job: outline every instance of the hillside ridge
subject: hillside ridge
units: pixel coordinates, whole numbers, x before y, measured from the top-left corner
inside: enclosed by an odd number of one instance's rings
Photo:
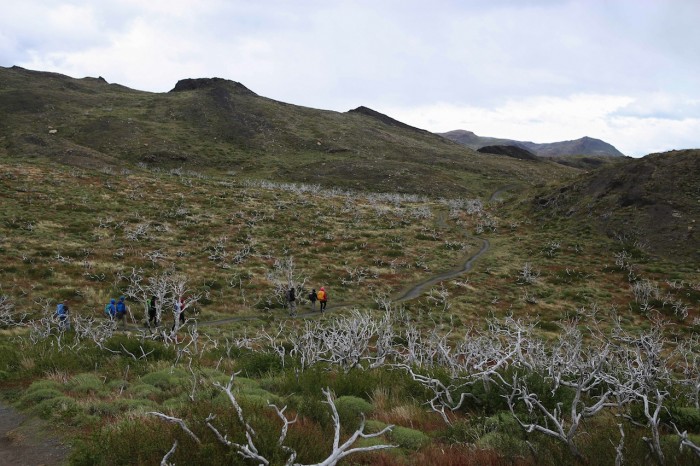
[[[97,78],[77,79],[55,73],[0,67],[0,153],[16,157],[43,157],[72,165],[98,167],[102,165],[145,164],[151,167],[225,171],[250,177],[365,190],[450,196],[486,196],[499,186],[515,183],[530,185],[574,176],[579,170],[550,163],[530,166],[509,157],[484,155],[432,133],[411,126],[363,106],[344,113],[299,106],[260,96],[241,83],[220,78],[181,79],[169,93],[154,93],[135,90]]]
[[[548,143],[537,143],[529,141],[521,141],[503,138],[477,136],[474,132],[465,130],[455,130],[439,134],[448,139],[475,150],[488,146],[500,145],[505,146],[515,146],[529,151],[540,157],[574,156],[575,155],[619,157],[625,156],[612,145],[602,140],[586,136],[578,139]]]

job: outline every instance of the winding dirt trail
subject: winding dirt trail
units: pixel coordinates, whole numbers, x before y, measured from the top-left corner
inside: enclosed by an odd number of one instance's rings
[[[392,298],[392,302],[403,302],[416,298],[422,294],[425,289],[439,282],[453,278],[463,274],[471,270],[475,261],[487,251],[491,245],[487,239],[480,239],[482,242],[481,248],[476,252],[467,257],[462,265],[456,268],[433,275],[403,290],[399,294]],[[198,327],[214,326],[223,325],[228,323],[245,321],[262,320],[269,316],[239,316],[210,321],[198,322]],[[358,302],[351,302],[349,303],[338,303],[328,306],[325,312],[326,313],[363,304]],[[324,314],[317,312],[299,312],[295,318],[306,318],[317,317]]]
[[[55,432],[51,432],[49,426],[41,420],[24,415],[8,405],[0,402],[0,465],[27,466],[33,466],[42,465],[51,466],[63,464],[68,453],[68,447],[62,444]]]
[[[465,273],[471,270],[475,261],[490,248],[490,242],[486,239],[481,239],[482,245],[479,251],[468,257],[461,267],[435,275],[415,284],[394,298],[393,299],[394,302],[401,302],[413,299],[419,296],[427,288],[442,281],[456,277]]]
[[[466,257],[461,266],[429,277],[408,287],[392,298],[392,302],[402,302],[414,299],[421,295],[425,289],[439,282],[453,278],[468,272],[472,269],[474,262],[485,253],[489,250],[490,246],[488,239],[478,238],[482,243],[480,249],[476,252]],[[268,316],[239,316],[216,320],[203,322],[199,322],[197,326],[215,326],[235,322],[258,320],[264,319]],[[351,302],[349,303],[336,303],[327,307],[326,313],[355,306],[363,303]],[[500,188],[491,194],[489,201],[497,200],[502,193],[518,186],[516,185],[508,185]],[[302,312],[297,314],[295,318],[308,318],[323,315],[319,312]],[[441,211],[436,220],[439,225],[446,222],[446,216]]]

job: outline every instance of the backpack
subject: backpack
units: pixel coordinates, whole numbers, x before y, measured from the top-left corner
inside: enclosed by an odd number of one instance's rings
[[[60,316],[64,315],[65,312],[63,303],[59,303],[57,306],[55,313],[55,316]]]
[[[105,315],[109,316],[113,315],[111,313],[111,303],[109,303],[105,305],[104,311]]]

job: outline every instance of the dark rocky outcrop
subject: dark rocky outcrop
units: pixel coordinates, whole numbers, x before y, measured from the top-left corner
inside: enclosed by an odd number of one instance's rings
[[[176,92],[191,91],[201,89],[209,89],[221,87],[227,87],[238,94],[255,96],[256,94],[241,83],[220,78],[215,77],[213,78],[209,78],[183,79],[178,81],[175,86],[170,92]]]
[[[508,145],[494,145],[490,146],[486,146],[478,149],[477,151],[481,153],[486,153],[490,154],[503,155],[522,160],[529,160],[538,161],[539,159],[536,155],[529,151],[520,147]]]

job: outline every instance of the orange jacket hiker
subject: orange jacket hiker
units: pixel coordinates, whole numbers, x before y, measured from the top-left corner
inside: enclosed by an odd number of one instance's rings
[[[320,303],[320,312],[324,312],[326,308],[328,297],[328,293],[326,292],[324,287],[321,287],[318,293],[317,294],[318,299]]]

